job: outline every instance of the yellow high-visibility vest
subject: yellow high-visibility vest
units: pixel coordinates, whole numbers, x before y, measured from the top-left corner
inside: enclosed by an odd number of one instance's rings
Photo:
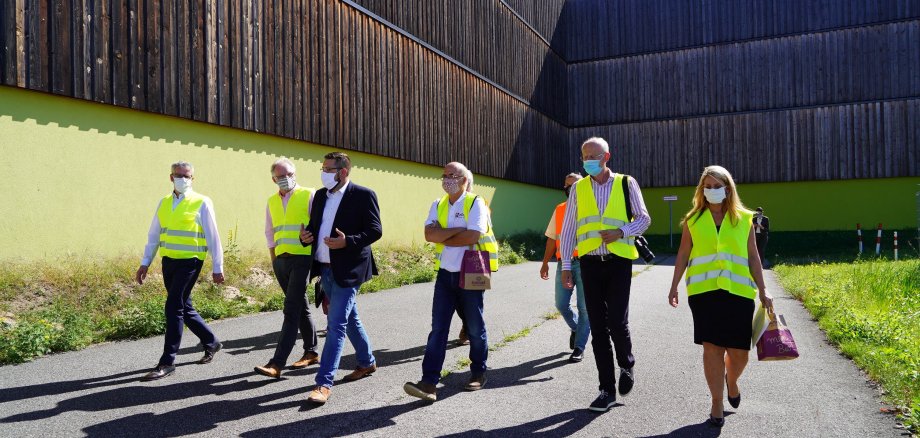
[[[757,286],[751,275],[748,260],[748,241],[751,228],[753,213],[749,211],[743,211],[740,219],[734,225],[727,216],[717,232],[713,218],[709,210],[705,209],[703,213],[688,226],[693,243],[686,275],[686,283],[689,296],[716,290],[723,289],[733,294],[754,300],[757,293]]]
[[[477,244],[472,246],[481,251],[488,251],[490,259],[490,269],[493,273],[498,270],[498,245],[491,222],[491,218],[489,216],[487,231],[481,234],[480,238]],[[447,228],[448,220],[448,215],[450,207],[449,196],[447,195],[440,199],[437,207],[438,211],[438,221],[442,228]],[[478,196],[471,193],[466,193],[463,206],[464,218],[468,221],[470,211],[475,201]],[[438,243],[435,247],[436,256],[435,267],[436,270],[440,268],[440,257],[444,249],[445,245]]]
[[[303,246],[300,240],[300,225],[308,226],[310,221],[309,210],[309,203],[314,190],[298,186],[293,189],[285,209],[281,197],[277,192],[268,198],[268,208],[270,213],[274,235],[275,251],[276,255],[287,253],[294,255],[312,255],[312,245]]]
[[[159,250],[162,256],[174,259],[187,259],[196,258],[204,261],[208,249],[203,229],[197,220],[206,197],[188,190],[177,206],[173,209],[173,197],[172,193],[161,200],[157,213],[157,217],[160,225]]]
[[[629,222],[626,209],[625,198],[622,188],[624,175],[614,173],[611,191],[603,216],[598,211],[596,197],[594,196],[591,178],[585,178],[579,181],[575,185],[577,195],[576,240],[576,249],[579,255],[586,255],[600,247],[603,242],[599,231],[606,230],[615,230],[621,228]],[[611,253],[627,259],[635,260],[640,256],[634,245],[634,237],[630,236],[607,244],[606,248]]]

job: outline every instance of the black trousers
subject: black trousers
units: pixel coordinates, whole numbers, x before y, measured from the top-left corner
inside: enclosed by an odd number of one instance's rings
[[[203,261],[196,258],[186,259],[175,259],[168,257],[162,257],[162,269],[165,286],[167,290],[167,297],[164,308],[166,327],[164,351],[157,365],[173,365],[181,343],[183,327],[187,326],[200,340],[205,349],[211,349],[217,346],[218,340],[203,319],[193,307],[190,293],[195,284],[203,265]]]
[[[306,295],[306,291],[312,263],[312,256],[304,255],[294,255],[285,257],[276,257],[273,263],[273,269],[276,277],[285,295],[282,326],[275,352],[271,362],[280,367],[286,366],[288,358],[296,342],[298,327],[303,338],[305,352],[314,351],[318,342],[314,322],[310,313],[309,304]]]
[[[755,239],[756,245],[760,259],[762,264],[765,264],[765,253],[767,245],[769,238],[769,234],[763,232],[761,233],[755,233]]]
[[[615,391],[615,383],[614,350],[616,355],[616,361],[620,368],[633,368],[634,362],[628,320],[628,311],[632,273],[632,260],[613,255],[611,259],[602,261],[588,257],[580,258],[582,280],[584,287],[584,294],[592,337],[592,343],[599,380],[599,389],[611,392]]]

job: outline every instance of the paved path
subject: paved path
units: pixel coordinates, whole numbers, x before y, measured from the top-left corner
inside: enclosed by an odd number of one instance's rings
[[[488,387],[474,394],[459,391],[469,376],[467,369],[444,378],[437,403],[429,405],[403,394],[402,383],[420,378],[422,357],[430,319],[432,284],[420,284],[359,297],[359,310],[370,335],[381,370],[362,381],[335,386],[328,404],[317,409],[304,402],[317,368],[286,372],[280,381],[256,376],[251,369],[269,359],[282,316],[277,312],[217,322],[213,327],[226,346],[211,365],[194,365],[200,354],[188,331],[174,376],[150,384],[137,381],[161,353],[162,338],[107,344],[0,369],[0,436],[170,436],[191,435],[263,437],[360,435],[365,436],[624,436],[807,436],[900,436],[892,417],[881,413],[877,393],[853,364],[831,348],[803,307],[780,290],[771,273],[767,276],[779,310],[787,318],[803,356],[795,361],[762,364],[754,357],[741,381],[743,405],[729,414],[721,431],[702,424],[709,411],[708,392],[702,373],[701,348],[693,344],[690,312],[686,305],[674,310],[665,303],[672,267],[651,267],[633,280],[631,315],[638,380],[635,390],[610,412],[598,416],[585,409],[596,394],[596,373],[590,348],[581,364],[567,364],[567,328],[561,319],[545,320],[542,316],[553,311],[552,282],[539,280],[536,262],[503,268],[494,279],[495,289],[487,293],[486,310],[490,344],[535,324],[530,334],[490,353]],[[452,366],[467,353],[466,347],[449,349],[445,366]],[[355,365],[350,346],[341,364],[346,371]]]

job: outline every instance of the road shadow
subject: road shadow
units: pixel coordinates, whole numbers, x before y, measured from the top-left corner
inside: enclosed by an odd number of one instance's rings
[[[22,413],[0,418],[0,423],[35,421],[50,418],[68,412],[82,411],[87,412],[97,412],[170,402],[206,395],[222,396],[227,394],[255,389],[270,383],[275,379],[257,380],[252,382],[241,380],[226,384],[231,381],[252,376],[254,372],[247,372],[238,374],[196,381],[184,381],[164,385],[150,384],[136,384],[88,394],[61,401],[53,408]]]
[[[465,431],[461,433],[440,436],[444,438],[477,437],[515,437],[519,436],[538,437],[566,437],[577,433],[601,415],[584,409],[576,409],[519,425],[486,431],[481,429]]]
[[[706,420],[701,423],[684,426],[664,435],[654,435],[642,437],[643,438],[678,438],[691,437],[712,438],[719,437],[721,434],[722,428],[717,427],[710,425]],[[725,413],[726,417],[730,414],[729,413]]]

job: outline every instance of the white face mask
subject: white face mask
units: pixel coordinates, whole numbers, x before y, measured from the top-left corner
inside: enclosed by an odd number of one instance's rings
[[[726,197],[725,187],[721,187],[716,189],[712,189],[704,188],[704,195],[707,201],[712,204],[721,204]]]
[[[296,184],[294,176],[285,176],[279,178],[276,182],[280,189],[284,191],[288,191],[294,188]]]
[[[186,192],[191,188],[192,184],[192,179],[190,178],[174,177],[173,179],[175,191],[180,194],[184,194]]]
[[[335,180],[337,173],[333,173],[321,172],[321,180],[324,187],[329,190],[332,190],[339,182]]]

